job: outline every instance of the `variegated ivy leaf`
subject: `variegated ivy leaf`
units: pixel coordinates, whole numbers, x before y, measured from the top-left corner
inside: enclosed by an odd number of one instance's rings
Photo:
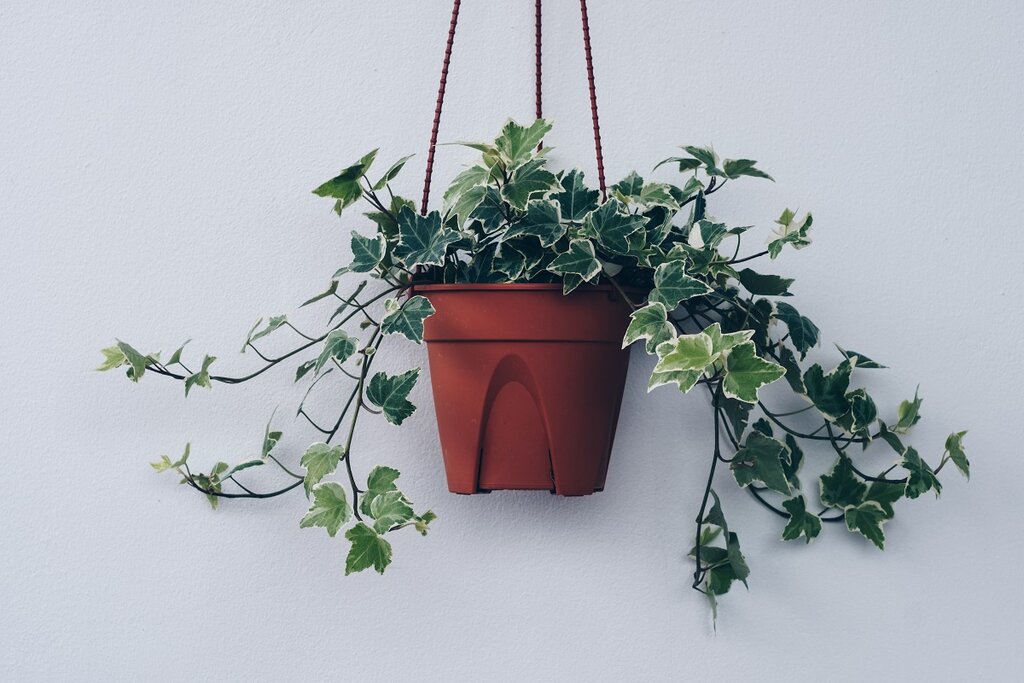
[[[784,494],[790,494],[790,487],[788,479],[783,468],[783,463],[787,455],[786,447],[782,443],[755,430],[749,434],[730,462],[730,468],[739,486],[744,488],[755,482],[760,482],[769,488]]]
[[[885,536],[882,528],[887,518],[881,506],[872,500],[846,508],[844,516],[847,527],[850,531],[859,533],[868,539],[881,550],[884,550]]]
[[[869,439],[868,428],[877,418],[877,407],[873,400],[862,387],[847,393],[846,397],[850,407],[849,411],[835,421],[850,434],[859,434]]]
[[[314,485],[318,483],[326,476],[334,472],[343,454],[343,450],[341,446],[332,447],[325,442],[318,442],[309,446],[301,458],[299,463],[307,470],[304,479],[304,487],[308,497]]]
[[[625,207],[620,201],[612,199],[588,215],[584,224],[585,233],[596,238],[601,246],[615,254],[626,255],[635,251],[634,244],[629,238],[636,233],[642,231],[646,221],[642,216],[627,213]]]
[[[905,434],[921,419],[920,410],[923,400],[919,397],[917,389],[912,400],[903,400],[898,407],[897,418],[897,422],[891,431],[901,434]]]
[[[970,464],[963,447],[963,437],[967,434],[966,430],[948,435],[945,444],[945,450],[954,464],[967,480],[970,478]]]
[[[217,358],[207,355],[204,358],[200,371],[192,374],[185,378],[184,384],[186,397],[188,395],[192,387],[197,386],[211,388],[211,382],[209,372],[209,368]]]
[[[667,310],[664,305],[658,302],[653,302],[631,313],[631,321],[625,333],[622,345],[622,349],[641,339],[646,340],[645,346],[647,353],[654,353],[658,346],[673,339],[676,333],[673,325],[668,322]]]
[[[719,167],[720,161],[718,156],[712,146],[709,145],[705,147],[687,146],[681,148],[703,165],[706,172],[710,175],[724,175],[722,170]]]
[[[582,222],[587,215],[596,208],[600,194],[599,190],[590,190],[583,184],[584,174],[578,169],[574,169],[562,177],[561,182],[563,191],[552,196],[558,202],[562,219],[577,223]]]
[[[937,498],[941,492],[941,484],[932,469],[920,456],[914,448],[908,447],[904,453],[900,465],[909,472],[906,484],[906,496],[910,499],[914,499],[933,489]]]
[[[127,363],[127,357],[123,350],[118,346],[101,349],[105,361],[100,366],[95,369],[98,371],[108,371],[122,366]]]
[[[883,369],[887,367],[858,352],[844,349],[837,344],[835,346],[845,358],[850,359],[854,367],[864,369]]]
[[[708,294],[713,290],[705,283],[688,275],[686,271],[685,262],[681,259],[674,259],[661,264],[656,269],[654,275],[654,288],[649,295],[649,301],[661,303],[668,310],[675,310],[681,301],[685,301],[694,297]]]
[[[410,503],[401,491],[393,490],[383,492],[373,498],[369,506],[369,514],[374,520],[373,529],[380,534],[385,533],[393,528],[407,523],[415,518],[415,514]]]
[[[345,575],[371,568],[382,574],[392,559],[392,549],[390,543],[384,539],[373,529],[361,522],[346,531],[345,536],[351,543],[351,547],[346,559]]]
[[[627,202],[629,197],[639,195],[642,189],[644,182],[643,178],[633,171],[624,178],[610,188],[623,202]]]
[[[556,203],[546,200],[534,200],[529,202],[524,216],[517,222],[507,229],[501,239],[505,241],[519,237],[528,236],[537,237],[542,247],[549,247],[556,243],[566,232],[565,226],[560,223],[559,209]]]
[[[370,516],[374,499],[381,494],[391,491],[397,491],[396,480],[400,477],[400,472],[394,468],[383,466],[375,466],[367,478],[367,488],[360,500],[360,509],[363,514]]]
[[[407,400],[408,395],[418,379],[419,368],[397,375],[392,376],[382,372],[376,373],[370,380],[367,391],[367,397],[371,403],[381,408],[386,419],[392,424],[399,425],[415,411],[415,406]]]
[[[672,193],[671,188],[668,184],[655,182],[647,183],[634,171],[611,188],[616,197],[625,204],[636,204],[642,206],[662,206],[674,209],[678,208],[678,202]]]
[[[262,329],[257,330],[263,322],[262,317],[253,325],[240,352],[244,354],[246,350],[251,343],[272,333],[282,326],[287,322],[287,315],[272,316]],[[172,362],[180,361],[180,353],[176,352],[176,357]]]
[[[330,332],[324,340],[323,347],[314,365],[314,371],[316,375],[320,374],[325,366],[333,359],[338,363],[343,363],[357,351],[358,343],[356,339],[350,336],[341,328]]]
[[[800,354],[800,359],[804,358],[809,350],[819,343],[819,330],[814,323],[802,315],[790,304],[783,302],[776,302],[775,308],[778,319],[784,322],[787,326],[792,344]]]
[[[820,477],[820,497],[822,504],[829,507],[842,508],[859,505],[864,500],[867,488],[863,481],[854,473],[851,460],[846,456],[841,456],[830,472]]]
[[[395,178],[402,169],[408,160],[412,158],[413,155],[409,155],[401,158],[392,165],[378,181],[374,184],[372,189],[375,191],[385,188],[389,182]]]
[[[161,455],[161,459],[156,462],[150,463],[151,467],[158,472],[163,472],[169,470],[176,470],[187,463],[190,453],[190,443],[187,443],[181,457],[173,461],[166,455]]]
[[[785,374],[784,368],[772,362],[764,360],[757,355],[754,343],[749,341],[737,345],[726,354],[722,388],[724,393],[731,398],[751,403],[757,402],[757,393],[760,387],[778,380]]]
[[[351,239],[351,248],[353,259],[348,267],[348,271],[359,273],[367,273],[377,268],[384,259],[387,244],[384,236],[378,233],[371,237],[365,237],[353,231]]]
[[[593,244],[587,239],[578,239],[571,241],[567,250],[556,257],[548,266],[546,270],[565,277],[564,292],[568,293],[584,281],[589,282],[600,275],[602,267],[596,256]],[[576,277],[570,288],[570,275]]]
[[[299,528],[322,527],[326,529],[330,537],[335,537],[341,526],[349,520],[352,514],[352,509],[347,500],[346,492],[340,484],[333,482],[326,482],[315,485],[312,489],[314,501],[308,512],[300,521]]]
[[[808,233],[814,220],[809,212],[801,219],[797,219],[795,213],[789,209],[785,209],[781,216],[776,222],[779,227],[775,230],[775,237],[769,240],[768,247],[769,255],[773,259],[779,255],[786,244],[792,245],[794,249],[802,249],[811,243]]]
[[[449,245],[459,240],[460,236],[457,231],[442,225],[440,214],[436,211],[430,213],[426,216],[421,216],[407,207],[403,207],[398,217],[399,233],[399,240],[394,250],[395,257],[399,259],[409,268],[420,265],[442,265]]]
[[[530,126],[525,127],[511,120],[506,123],[500,135],[495,141],[495,147],[505,160],[509,167],[516,167],[530,159],[533,155],[535,150],[552,127],[552,122],[542,119],[537,119]]]
[[[418,344],[422,342],[424,330],[424,320],[435,313],[435,309],[427,299],[419,294],[410,298],[403,305],[393,298],[385,301],[385,315],[381,322],[381,333],[386,334],[400,334]]]
[[[880,481],[875,481],[870,484],[864,497],[864,502],[872,501],[878,504],[882,509],[887,519],[894,516],[893,504],[904,496],[905,492],[905,485],[897,483],[893,483]]]
[[[747,291],[754,295],[771,296],[792,296],[788,289],[795,279],[769,274],[761,274],[747,268],[739,271],[739,281]]]
[[[124,360],[119,360],[112,348],[103,351],[106,361],[100,368],[101,370],[110,369],[125,364],[130,365],[126,375],[131,381],[136,382],[143,376],[149,363],[157,358],[153,353],[146,357],[126,342],[118,341],[116,347]],[[116,361],[118,365],[110,365]]]
[[[339,175],[324,183],[312,191],[318,196],[335,198],[334,211],[340,215],[344,209],[359,200],[362,195],[360,180],[370,167],[375,159],[378,150],[374,149],[357,162],[341,171]]]
[[[845,360],[826,375],[819,364],[814,364],[803,374],[803,382],[807,396],[821,413],[833,420],[837,419],[844,415],[850,408],[849,400],[846,395],[849,385],[852,366],[849,360]]]
[[[494,257],[492,264],[494,270],[507,276],[508,281],[515,281],[522,277],[527,267],[527,259],[526,255],[507,242],[500,245],[498,253]]]
[[[674,383],[682,393],[688,392],[699,380],[705,369],[714,359],[712,341],[705,333],[699,333],[690,335],[682,335],[671,341],[666,341],[656,348],[659,360],[654,369],[648,384],[648,391],[663,385]]]
[[[739,345],[750,340],[753,335],[753,330],[741,330],[737,332],[727,333],[722,332],[720,323],[716,322],[704,329],[703,332],[711,339],[713,354],[715,358],[729,351]]]
[[[450,212],[455,214],[458,227],[463,228],[469,219],[480,206],[491,188],[483,185],[479,185],[469,188],[456,196],[450,208]],[[486,227],[487,221],[484,221]]]
[[[742,176],[759,177],[775,181],[771,176],[756,168],[756,161],[747,159],[726,159],[722,164],[723,175],[731,180]]]
[[[538,158],[529,161],[515,169],[510,179],[501,189],[502,195],[514,208],[525,210],[530,200],[543,198],[552,192],[563,188],[555,175],[543,168],[545,160]]]
[[[802,494],[783,502],[782,506],[789,514],[790,518],[783,531],[782,536],[783,540],[794,540],[803,536],[808,543],[820,533],[822,526],[820,518],[807,510],[806,501]]]
[[[453,207],[460,197],[472,188],[483,185],[490,179],[490,170],[478,164],[465,169],[456,176],[443,195],[443,207],[446,215],[450,213]]]

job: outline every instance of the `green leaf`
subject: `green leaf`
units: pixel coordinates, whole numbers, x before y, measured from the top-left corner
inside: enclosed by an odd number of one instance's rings
[[[803,382],[806,389],[806,394],[818,410],[828,417],[834,420],[845,414],[850,408],[849,401],[846,395],[849,384],[852,367],[849,360],[845,360],[826,375],[820,365],[815,364],[804,373]]]
[[[464,223],[466,218],[483,196],[482,192],[474,192],[475,201],[471,198],[467,200],[462,199],[470,190],[484,185],[490,178],[490,171],[482,166],[477,165],[466,168],[458,174],[445,192],[443,198],[443,207],[446,215],[450,215],[458,203],[463,203],[461,211],[455,210],[459,217],[460,228]]]
[[[805,498],[802,494],[781,503],[783,507],[789,514],[790,518],[783,531],[782,536],[783,540],[794,540],[803,536],[808,543],[820,533],[822,526],[820,518],[816,515],[807,511]]]
[[[850,407],[842,426],[852,434],[865,433],[877,417],[877,408],[872,398],[861,388],[848,393],[847,397]]]
[[[559,208],[555,203],[545,200],[535,200],[529,202],[524,217],[507,229],[502,238],[503,241],[518,237],[527,236],[537,237],[542,247],[549,247],[555,244],[566,232],[565,226],[561,225],[559,215]]]
[[[97,371],[107,371],[123,366],[127,361],[127,357],[123,350],[118,346],[101,349],[101,352],[104,356],[104,361],[102,365],[96,368]]]
[[[712,289],[702,281],[687,275],[684,261],[680,259],[674,259],[661,264],[656,269],[654,275],[655,288],[649,295],[649,301],[662,303],[667,311],[675,310],[680,302],[710,293]]]
[[[858,532],[864,536],[880,549],[884,551],[884,543],[885,539],[882,527],[887,518],[880,505],[872,501],[868,501],[854,507],[848,507],[845,511],[845,519],[847,527],[850,531]]]
[[[401,473],[396,469],[384,466],[377,466],[369,473],[367,481],[367,488],[360,501],[360,509],[363,514],[371,516],[373,502],[376,497],[390,491],[397,491],[396,481]]]
[[[495,147],[512,167],[518,166],[532,157],[535,150],[552,127],[552,122],[542,119],[537,119],[529,127],[525,127],[511,120],[506,123],[500,135],[495,141]]]
[[[185,347],[192,340],[187,340],[173,352],[170,358],[166,364],[168,366],[179,364],[182,356],[183,351]]]
[[[429,524],[433,521],[437,519],[437,515],[430,510],[415,519],[415,527],[423,536],[427,536]]]
[[[644,182],[643,178],[633,171],[619,182],[614,185],[609,189],[625,198],[633,196],[638,196],[642,190]]]
[[[937,498],[941,492],[941,484],[932,469],[920,456],[914,448],[908,447],[904,453],[900,465],[909,472],[905,490],[907,498],[915,499],[929,490],[934,490]]]
[[[158,472],[161,472],[173,469],[177,469],[183,466],[187,463],[190,453],[190,443],[187,443],[182,456],[173,463],[167,455],[161,455],[161,461],[150,463],[151,467]]]
[[[672,375],[679,372],[695,371],[698,377],[714,361],[713,344],[711,338],[706,334],[702,332],[697,334],[681,335],[674,340],[665,342],[657,347],[659,359],[653,371],[655,375]],[[681,383],[679,389],[685,393],[692,385],[684,387]]]
[[[964,477],[970,479],[970,464],[963,448],[963,437],[967,434],[966,430],[948,435],[945,444],[945,450],[954,464]]]
[[[568,250],[562,253],[549,264],[546,270],[565,277],[565,293],[568,293],[583,281],[590,281],[599,276],[602,269],[600,262],[597,260],[593,244],[588,239],[577,239],[570,242]],[[569,275],[576,275],[581,282],[576,282],[570,287]]]
[[[408,500],[401,491],[393,490],[383,492],[373,498],[369,506],[370,510],[369,515],[375,520],[373,527],[376,532],[380,534],[385,533],[394,527],[408,523],[415,518],[415,514]]]
[[[272,333],[284,325],[287,321],[287,315],[280,315],[269,318],[266,325],[257,332],[257,330],[264,319],[260,318],[251,329],[241,350],[243,354],[251,343]]]
[[[266,426],[261,449],[261,457],[266,458],[273,450],[277,445],[282,437],[283,433],[280,431],[271,431],[271,423],[269,420]]]
[[[836,344],[836,347],[845,358],[850,359],[855,368],[870,369],[883,369],[887,367],[858,352],[846,350]]]
[[[314,498],[313,504],[306,515],[300,521],[300,528],[319,527],[325,527],[330,537],[335,537],[341,526],[349,520],[352,514],[352,509],[347,500],[346,492],[340,484],[332,482],[324,482],[313,487],[312,491]]]
[[[829,474],[820,477],[820,497],[823,504],[830,507],[844,508],[859,505],[864,499],[868,487],[854,473],[850,459],[845,456],[841,456]]]
[[[892,506],[895,502],[902,498],[905,492],[905,486],[901,484],[877,481],[873,481],[868,487],[867,491],[864,497],[864,502],[871,501],[877,503],[881,508],[887,519],[894,517],[894,510]]]
[[[124,363],[130,365],[128,372],[128,378],[134,382],[138,382],[144,374],[149,362],[149,358],[145,356],[128,344],[118,340],[117,347],[125,357]]]
[[[800,359],[804,358],[809,350],[818,344],[819,338],[819,329],[807,318],[803,316],[790,304],[783,302],[776,302],[777,317],[786,324],[790,334],[790,339],[793,345],[800,354]]]
[[[775,238],[769,242],[768,249],[770,258],[776,258],[786,244],[792,245],[794,249],[802,249],[811,243],[808,233],[814,220],[809,212],[803,219],[797,220],[795,213],[787,208],[776,222],[779,226],[775,231]]]
[[[720,404],[732,428],[733,436],[738,440],[742,439],[745,430],[749,421],[749,415],[753,407],[752,404],[725,397],[720,398]]]
[[[599,190],[590,190],[583,184],[584,174],[578,169],[574,169],[560,179],[563,191],[552,196],[558,201],[562,219],[579,223],[592,211],[597,208],[597,204],[600,194]]]
[[[392,165],[378,181],[374,184],[372,189],[375,191],[385,188],[388,183],[395,178],[402,169],[408,160],[411,159],[413,155],[409,155],[401,158]]]
[[[716,357],[729,351],[739,345],[750,340],[753,334],[753,330],[742,330],[737,332],[727,333],[723,333],[721,327],[720,323],[716,322],[704,328],[703,332],[712,340],[712,349],[713,357]]]
[[[747,437],[740,449],[738,449],[730,464],[730,468],[739,486],[746,487],[757,480],[769,488],[784,494],[790,494],[790,486],[783,468],[783,459],[787,449],[783,444],[756,431],[752,431]]]
[[[415,406],[407,400],[408,395],[418,379],[419,368],[394,376],[390,376],[383,372],[376,373],[370,380],[367,391],[367,397],[371,403],[381,408],[386,419],[392,424],[399,425],[415,411]]]
[[[345,532],[345,536],[352,544],[346,560],[346,575],[372,567],[379,573],[383,574],[386,567],[390,564],[392,557],[392,549],[390,543],[384,539],[375,531],[364,523],[360,522]]]
[[[803,460],[803,453],[797,441],[792,434],[787,433],[785,436],[785,441],[788,453],[788,458],[783,461],[783,468],[787,478],[792,488],[796,489],[800,489],[800,481],[798,476]]]
[[[325,476],[334,472],[343,454],[343,450],[341,446],[332,447],[323,442],[318,442],[309,446],[301,458],[300,463],[307,470],[304,479],[304,486],[307,496],[315,484],[319,483]]]
[[[893,429],[894,432],[904,434],[921,419],[920,410],[923,399],[919,398],[917,389],[915,395],[912,401],[903,400],[898,407],[897,422]]]
[[[353,259],[348,268],[349,272],[366,273],[372,271],[380,265],[384,258],[387,244],[384,235],[378,233],[371,237],[365,237],[353,231],[351,239],[351,248]]]
[[[596,237],[600,245],[614,254],[626,255],[633,251],[631,243],[629,239],[633,234],[643,230],[646,220],[641,216],[627,213],[624,205],[617,200],[613,199],[600,206],[586,217],[584,225],[585,232]]]
[[[717,154],[711,146],[704,147],[690,146],[683,146],[685,151],[704,165],[706,172],[710,175],[723,175],[722,171],[719,167],[719,158]]]
[[[330,332],[324,340],[323,348],[314,365],[315,374],[319,375],[328,362],[333,359],[339,364],[343,363],[357,351],[358,347],[357,339],[351,337],[342,329],[337,329]]]
[[[422,342],[424,331],[424,320],[435,313],[435,309],[427,299],[419,294],[408,299],[404,304],[400,304],[394,299],[388,299],[385,303],[386,314],[381,322],[381,334],[400,334],[418,344]]]
[[[184,384],[186,398],[192,387],[199,386],[207,388],[211,388],[211,382],[209,372],[209,368],[217,358],[207,355],[202,362],[201,370],[186,377]]]
[[[334,295],[337,290],[338,282],[335,278],[330,284],[326,290],[300,304],[300,308],[301,308],[331,296]]]
[[[775,181],[771,176],[756,168],[756,161],[747,159],[726,159],[723,163],[723,170],[724,174],[727,178],[734,179],[742,176],[759,177]]]
[[[802,372],[794,353],[789,347],[784,345],[779,348],[779,362],[784,368],[786,372],[785,376],[793,391],[799,394],[806,394],[806,389],[803,383]]]
[[[393,254],[409,268],[419,265],[443,265],[448,246],[458,241],[460,237],[458,232],[442,225],[440,213],[434,211],[425,216],[421,216],[408,207],[403,207],[398,215],[399,239]]]
[[[739,281],[751,294],[769,296],[791,296],[788,289],[794,280],[790,278],[785,278],[775,275],[760,274],[750,269],[746,268],[739,272]]]
[[[360,199],[362,195],[362,189],[359,181],[369,168],[376,156],[377,150],[373,150],[356,163],[342,170],[340,174],[316,188],[313,193],[322,197],[329,197],[337,199],[334,210],[340,215],[343,210]]]
[[[729,352],[725,361],[725,373],[722,386],[725,394],[731,398],[752,403],[756,403],[758,389],[781,378],[786,373],[783,367],[765,360],[758,356],[753,342],[748,341],[738,345]]]
[[[653,354],[658,346],[673,339],[675,335],[675,328],[668,320],[666,307],[661,303],[654,302],[634,311],[631,315],[631,321],[624,335],[622,349],[641,339],[646,340],[645,346],[647,353]]]
[[[534,159],[515,169],[508,183],[501,188],[502,196],[514,207],[521,210],[525,210],[530,199],[540,199],[552,191],[563,189],[555,175],[543,168],[544,164],[544,159]]]

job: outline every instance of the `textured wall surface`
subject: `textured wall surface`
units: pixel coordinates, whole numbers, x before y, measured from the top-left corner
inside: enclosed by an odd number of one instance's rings
[[[584,680],[1009,680],[1021,665],[1023,534],[1015,503],[1024,471],[1020,449],[1021,230],[1024,138],[1021,134],[1024,10],[1015,2],[591,2],[591,21],[609,176],[648,170],[680,144],[714,143],[722,155],[756,158],[779,182],[744,181],[715,196],[714,212],[731,223],[768,226],[785,205],[815,212],[815,245],[775,264],[797,278],[795,303],[835,342],[860,350],[895,368],[871,377],[874,394],[891,409],[920,383],[925,402],[916,444],[934,460],[950,430],[966,428],[976,475],[968,485],[951,472],[942,496],[901,504],[884,553],[836,527],[808,547],[780,542],[781,525],[721,474],[717,488],[752,567],[751,585],[724,598],[715,632],[704,598],[688,588],[688,549],[711,446],[706,397],[644,391],[647,359],[635,353],[606,492],[568,501],[542,493],[457,497],[446,493],[428,386],[414,390],[420,409],[403,429],[368,420],[357,434],[360,471],[382,461],[400,468],[408,495],[441,516],[429,538],[399,533],[388,573],[343,577],[344,543],[296,525],[305,508],[301,494],[217,510],[145,463],[191,442],[196,463],[251,454],[275,405],[291,457],[315,436],[289,417],[295,394],[288,369],[241,387],[198,391],[186,402],[179,386],[153,378],[137,386],[91,370],[115,335],[148,349],[170,349],[191,336],[194,352],[211,351],[222,369],[249,367],[255,360],[236,351],[255,317],[291,310],[347,261],[347,230],[361,225],[355,213],[340,222],[310,189],[374,146],[388,159],[416,152],[398,186],[418,197],[449,2],[21,2],[0,3],[0,360],[3,463],[0,472],[0,678],[7,680]],[[532,116],[532,2],[463,2],[441,140],[490,138],[507,116]],[[554,162],[594,172],[577,5],[551,2],[545,14],[546,112],[556,120]],[[435,180],[440,187],[473,155],[466,148],[440,148]],[[423,349],[395,340],[387,362],[397,369],[424,361]]]

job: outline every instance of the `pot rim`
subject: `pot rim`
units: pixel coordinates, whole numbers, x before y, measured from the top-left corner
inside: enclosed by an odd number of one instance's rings
[[[415,284],[410,287],[414,291],[513,291],[518,290],[549,291],[554,290],[561,291],[563,287],[562,283],[452,283],[450,284]],[[594,285],[584,284],[576,291],[614,291],[614,287],[610,285]]]

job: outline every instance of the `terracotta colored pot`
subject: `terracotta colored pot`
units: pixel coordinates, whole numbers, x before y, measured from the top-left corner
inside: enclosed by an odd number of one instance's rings
[[[450,491],[467,494],[502,489],[540,489],[567,496],[586,495],[603,489],[630,356],[621,346],[630,308],[610,286],[583,287],[564,297],[559,284],[460,284],[416,286],[415,293],[429,298],[437,313],[425,321],[425,334],[439,432]]]

